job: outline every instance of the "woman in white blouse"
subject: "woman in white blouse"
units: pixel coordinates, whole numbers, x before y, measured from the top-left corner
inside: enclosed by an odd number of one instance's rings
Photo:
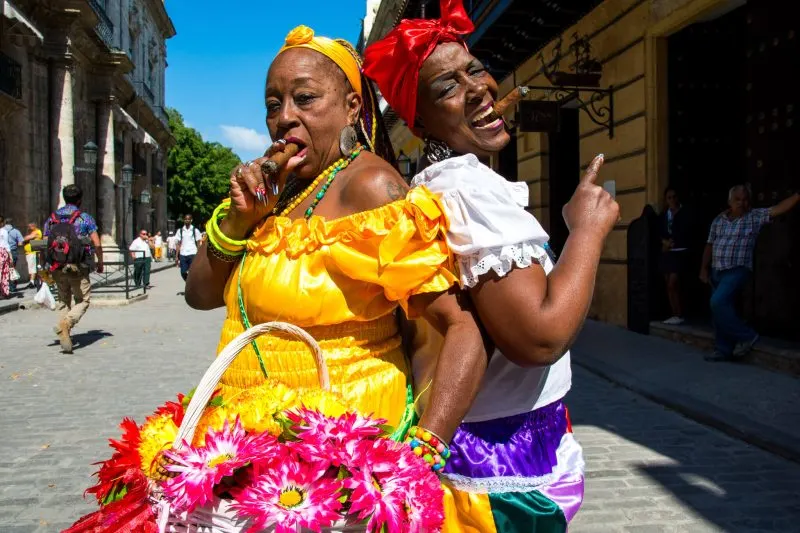
[[[424,186],[439,194],[450,222],[446,240],[459,262],[462,289],[467,289],[495,348],[475,402],[450,444],[452,455],[443,473],[446,481],[446,531],[565,531],[583,499],[583,459],[580,447],[573,437],[567,411],[562,400],[572,385],[569,348],[581,327],[592,299],[596,273],[604,240],[620,217],[617,203],[594,181],[604,158],[596,156],[563,213],[571,233],[556,266],[547,253],[548,234],[526,209],[529,191],[525,183],[510,183],[482,163],[510,142],[503,120],[491,110],[498,90],[495,81],[459,38],[471,29],[459,1],[443,0],[441,20],[404,20],[385,39],[366,49],[364,71],[375,80],[390,105],[426,143],[426,156],[431,164],[413,179],[412,186]],[[422,391],[434,375],[440,339],[431,329],[417,323],[412,350],[416,387]],[[399,61],[405,48],[407,60]]]

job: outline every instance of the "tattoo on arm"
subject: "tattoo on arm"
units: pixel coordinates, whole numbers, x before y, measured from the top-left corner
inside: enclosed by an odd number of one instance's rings
[[[406,189],[399,184],[395,182],[389,182],[386,186],[386,191],[389,198],[394,201],[404,198],[406,195]]]

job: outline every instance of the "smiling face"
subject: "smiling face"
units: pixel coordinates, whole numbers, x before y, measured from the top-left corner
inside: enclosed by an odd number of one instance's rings
[[[269,70],[265,94],[267,113],[267,126],[272,140],[285,139],[300,145],[301,150],[296,157],[302,158],[302,162],[295,169],[296,176],[302,179],[313,179],[328,166],[341,157],[339,150],[340,133],[345,126],[355,124],[361,107],[361,96],[352,91],[344,73],[327,57],[313,50],[302,48],[294,48],[281,53],[273,62]]]
[[[510,140],[503,121],[492,109],[498,90],[496,82],[479,61],[467,51],[461,43],[450,42],[439,45],[423,64],[419,77],[417,102],[418,128],[424,134],[445,142],[456,152],[464,154],[471,153],[481,157],[487,157],[505,147]]]

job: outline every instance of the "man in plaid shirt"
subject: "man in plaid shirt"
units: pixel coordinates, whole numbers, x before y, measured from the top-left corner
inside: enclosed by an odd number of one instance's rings
[[[715,331],[715,351],[705,359],[712,361],[721,361],[746,355],[759,339],[759,335],[736,315],[735,298],[742,288],[751,278],[753,266],[753,253],[759,233],[764,224],[794,208],[800,201],[800,194],[795,194],[770,208],[750,209],[750,192],[748,187],[741,185],[730,188],[728,201],[729,209],[716,217],[711,226],[703,257],[700,275],[701,280],[711,284],[713,290],[710,303]]]

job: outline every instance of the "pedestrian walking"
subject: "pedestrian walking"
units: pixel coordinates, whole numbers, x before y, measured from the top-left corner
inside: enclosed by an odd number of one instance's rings
[[[163,254],[163,245],[164,245],[161,231],[157,231],[153,239],[154,247],[154,259],[156,262],[160,262]]]
[[[177,262],[180,266],[180,272],[184,281],[187,279],[188,273],[202,239],[201,232],[192,225],[192,216],[187,214],[184,218],[184,224],[178,231],[176,246],[177,258]]]
[[[176,256],[177,237],[175,236],[174,232],[170,231],[166,240],[167,242],[167,255],[169,260],[175,260]]]
[[[103,254],[95,219],[90,215],[80,210],[83,193],[78,185],[68,185],[61,191],[66,205],[51,214],[44,227],[44,234],[48,241],[45,257],[49,269],[57,286],[59,299],[57,306],[60,320],[54,329],[59,338],[63,353],[72,353],[71,331],[87,311],[90,304],[91,285],[90,272],[95,269],[98,273],[103,273]]]
[[[129,250],[134,263],[134,285],[136,289],[142,286],[150,288],[150,277],[152,257],[149,241],[146,230],[141,230],[139,235],[131,244]]]
[[[700,274],[701,281],[711,285],[712,289],[710,304],[715,333],[714,353],[705,358],[710,361],[723,361],[741,357],[747,354],[759,340],[759,335],[738,316],[735,307],[736,297],[752,276],[753,262],[753,253],[758,235],[763,225],[793,209],[800,201],[800,194],[796,193],[771,208],[750,208],[751,193],[748,186],[741,185],[730,188],[728,200],[729,209],[717,216],[712,223],[704,253]]]
[[[13,225],[12,219],[6,217],[4,226],[7,232],[7,242],[10,250],[11,258],[11,265],[14,270],[11,274],[11,278],[9,284],[10,292],[16,292],[17,288],[17,281],[18,275],[16,269],[19,256],[19,248],[24,245],[24,238],[21,232],[16,228]]]
[[[31,288],[35,287],[35,281],[37,273],[37,262],[38,252],[33,251],[32,248],[31,242],[37,240],[41,240],[43,236],[41,231],[35,222],[28,223],[28,233],[24,237],[24,249],[28,272],[29,278],[29,282],[26,288]]]
[[[0,299],[5,299],[9,297],[10,293],[11,270],[13,269],[8,236],[8,231],[5,226],[5,221],[4,217],[0,216]]]

